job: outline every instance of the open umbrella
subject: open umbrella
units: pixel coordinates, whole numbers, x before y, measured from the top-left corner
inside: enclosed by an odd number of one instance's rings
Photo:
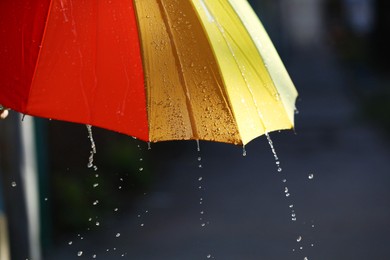
[[[0,8],[0,104],[25,114],[93,125],[123,133],[148,141],[195,139],[241,144],[245,144],[266,132],[293,127],[295,102],[297,93],[279,57],[258,18],[245,0],[1,0]]]

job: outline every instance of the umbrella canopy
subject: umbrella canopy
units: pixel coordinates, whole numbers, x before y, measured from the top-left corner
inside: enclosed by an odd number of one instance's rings
[[[294,124],[294,110],[297,93],[278,55],[258,18],[245,0],[17,0],[0,1],[0,104],[25,114],[93,125],[124,133],[146,141],[181,140],[194,139],[243,144],[267,132],[292,128]]]

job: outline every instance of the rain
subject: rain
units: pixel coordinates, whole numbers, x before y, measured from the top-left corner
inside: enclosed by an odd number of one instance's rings
[[[197,140],[152,143],[94,126],[21,116],[9,109],[0,124],[0,259],[62,260],[91,258],[95,259],[271,259],[321,259],[344,260],[387,259],[390,229],[389,184],[390,152],[388,110],[388,62],[389,52],[384,35],[381,1],[317,1],[250,1],[266,27],[299,93],[293,130],[269,131],[244,146]],[[63,23],[72,23],[73,19],[67,1],[59,1]],[[201,2],[211,23],[216,19],[207,7],[207,0]],[[31,127],[36,130],[28,137],[19,138]],[[20,145],[34,145],[32,153]],[[283,95],[275,92],[275,98],[281,102]],[[87,58],[80,56],[79,63],[88,63]],[[83,33],[77,30],[77,38]]]

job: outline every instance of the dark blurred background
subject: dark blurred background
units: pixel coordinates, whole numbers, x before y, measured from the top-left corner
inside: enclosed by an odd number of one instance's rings
[[[257,138],[246,147],[247,156],[242,156],[242,148],[224,144],[200,142],[200,153],[195,142],[168,142],[149,145],[129,137],[100,129],[93,129],[93,136],[97,149],[93,162],[97,169],[87,167],[92,149],[86,126],[69,123],[27,118],[23,121],[13,112],[8,120],[0,122],[0,259],[72,259],[81,258],[118,259],[305,259],[343,260],[390,259],[390,188],[389,162],[390,100],[390,41],[387,36],[390,26],[390,2],[383,0],[263,0],[250,1],[273,41],[299,93],[295,130],[270,133],[281,163],[282,172],[278,173],[270,147],[265,137]],[[20,150],[18,135],[31,125],[35,131],[34,140],[37,150],[29,154]],[[37,169],[36,184],[23,185],[29,178],[20,173],[25,165]]]

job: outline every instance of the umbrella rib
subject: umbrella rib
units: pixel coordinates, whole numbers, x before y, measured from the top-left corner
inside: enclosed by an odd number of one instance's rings
[[[184,93],[186,97],[186,105],[189,116],[189,117],[191,123],[192,137],[195,139],[199,139],[196,123],[196,122],[193,110],[191,103],[191,99],[187,85],[184,76],[181,72],[183,68],[182,64],[178,55],[178,48],[177,48],[173,34],[171,30],[171,25],[170,27],[167,11],[161,1],[158,1],[159,6],[161,11],[162,17],[166,27],[167,33],[171,41],[172,51],[173,49],[173,55],[178,68],[179,74],[178,72],[179,77],[183,90]]]

